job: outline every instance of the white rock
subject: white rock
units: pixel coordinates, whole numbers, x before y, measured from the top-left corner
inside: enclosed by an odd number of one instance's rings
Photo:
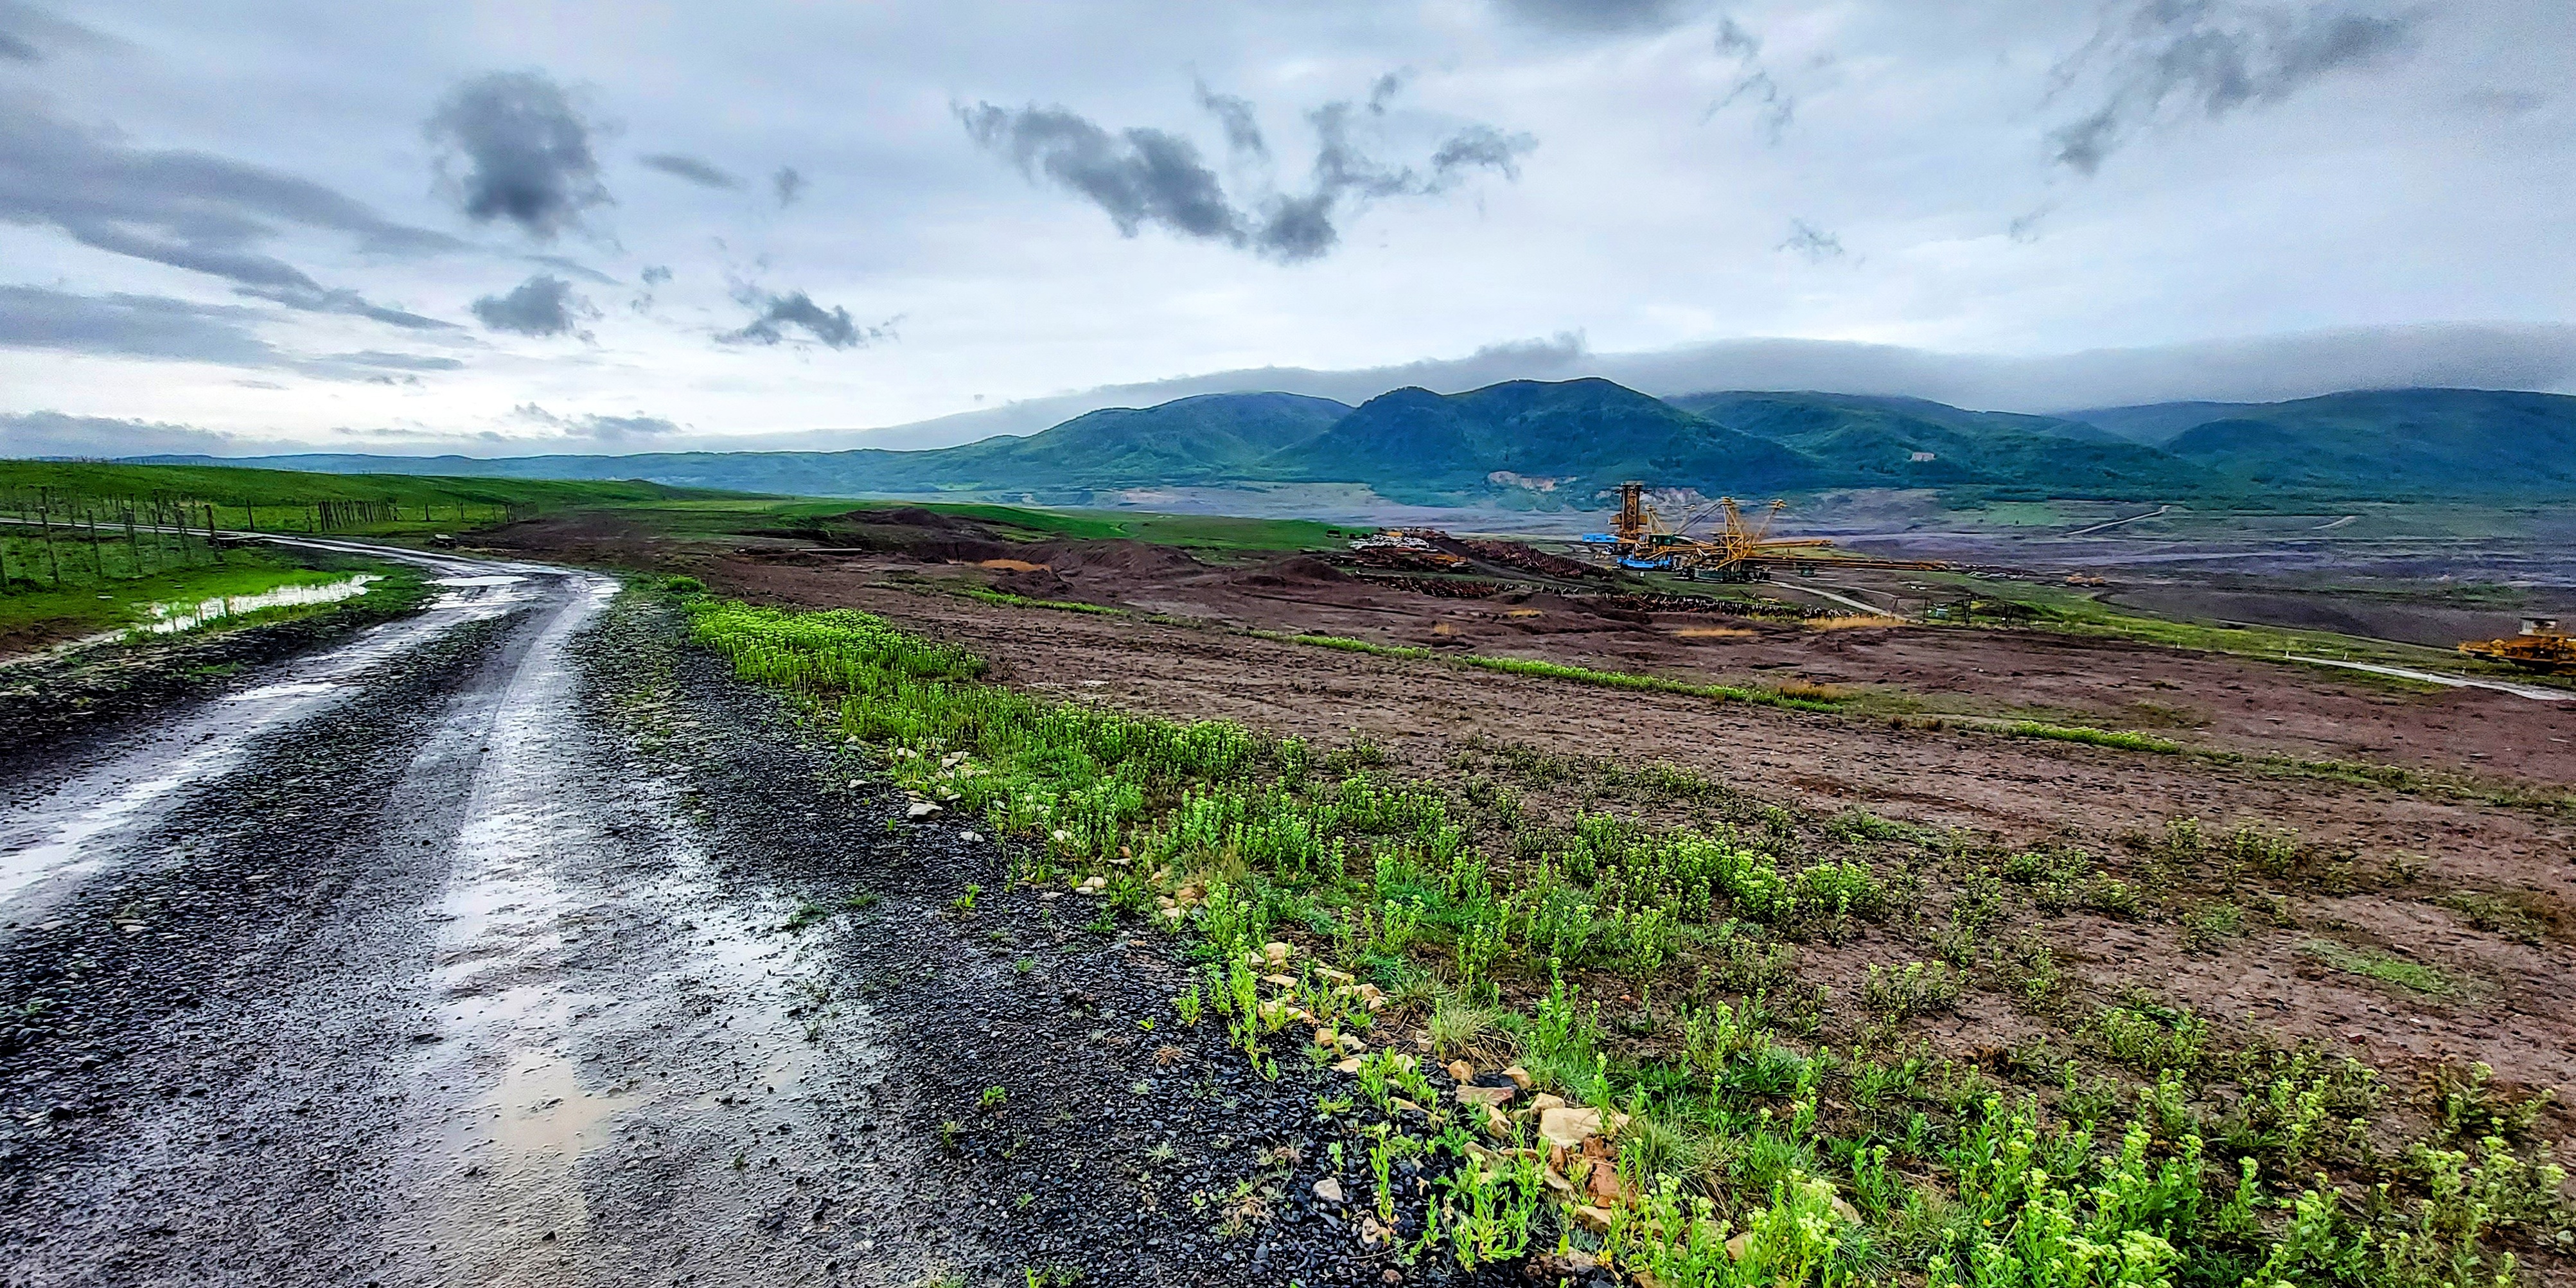
[[[1317,1198],[1325,1202],[1338,1204],[1343,1201],[1344,1196],[1337,1178],[1327,1177],[1316,1182],[1312,1188]]]
[[[920,819],[943,812],[941,805],[925,801],[912,802],[907,811],[907,817],[911,819]]]

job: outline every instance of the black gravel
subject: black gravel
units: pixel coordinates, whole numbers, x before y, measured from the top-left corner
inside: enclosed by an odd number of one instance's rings
[[[567,996],[607,999],[559,1036],[593,1095],[642,1084],[577,1159],[586,1230],[553,1277],[662,1282],[960,1284],[1322,1285],[1529,1282],[1516,1267],[1459,1275],[1442,1248],[1414,1260],[1356,1235],[1370,1193],[1365,1140],[1316,1100],[1353,1094],[1347,1080],[1287,1049],[1271,1082],[1226,1048],[1221,1020],[1181,1027],[1170,1005],[1192,970],[1182,941],[1124,919],[1107,935],[1087,928],[1097,904],[1009,886],[1003,845],[962,839],[972,820],[903,821],[905,804],[867,764],[683,641],[669,611],[641,603],[616,610],[572,646],[580,680],[563,793],[603,840],[556,862],[588,891],[558,973]],[[104,868],[27,923],[0,928],[0,1284],[456,1283],[459,1248],[518,1249],[520,1268],[551,1266],[556,1230],[423,1224],[430,1199],[471,1201],[487,1179],[433,1142],[507,1051],[474,1049],[440,989],[436,923],[486,747],[471,732],[531,657],[544,606],[455,630],[391,663],[348,701],[267,737],[236,769],[191,790]],[[753,989],[706,970],[682,935],[695,911],[796,949],[810,1069],[795,1087],[761,1087],[766,1049],[741,1029],[778,1018],[780,984]],[[1406,1188],[1397,1226],[1408,1240],[1422,1230],[1423,1197]],[[712,877],[679,879],[675,855],[702,853]],[[1349,1200],[1325,1204],[1312,1187],[1330,1174]]]

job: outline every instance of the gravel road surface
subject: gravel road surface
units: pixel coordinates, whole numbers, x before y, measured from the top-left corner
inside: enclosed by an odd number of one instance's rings
[[[858,759],[682,643],[675,614],[602,576],[539,566],[370,550],[431,563],[445,592],[429,610],[241,675],[215,695],[25,756],[0,795],[0,1284],[669,1284],[1383,1283],[1427,1277],[1356,1241],[1349,1209],[1313,1197],[1323,1175],[1362,1192],[1365,1147],[1328,1150],[1315,1121],[1319,1068],[1264,1082],[1226,1054],[1220,1025],[1172,1033],[1169,1002],[1189,970],[1172,947],[1061,893],[1007,888],[1002,851],[955,819],[914,820]]]

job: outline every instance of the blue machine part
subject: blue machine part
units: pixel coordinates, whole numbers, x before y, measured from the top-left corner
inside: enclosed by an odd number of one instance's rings
[[[1617,561],[1621,567],[1641,571],[1660,571],[1669,570],[1675,566],[1675,559],[1669,556],[1656,559],[1648,559],[1631,556],[1623,556]]]
[[[1617,538],[1611,533],[1587,533],[1581,535],[1580,540],[1583,544],[1594,545],[1610,545],[1617,544]]]

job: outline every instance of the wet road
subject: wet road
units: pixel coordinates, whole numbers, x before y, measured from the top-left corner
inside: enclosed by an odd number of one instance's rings
[[[443,593],[430,610],[285,664],[152,730],[6,785],[0,812],[0,1279],[9,1284],[296,1282],[434,1284],[914,1282],[920,1268],[877,1248],[865,1215],[834,1207],[853,1178],[902,1161],[864,1139],[885,1075],[866,1008],[838,1001],[772,900],[720,889],[685,790],[624,750],[577,655],[618,588],[596,574],[405,553],[438,573]]]

